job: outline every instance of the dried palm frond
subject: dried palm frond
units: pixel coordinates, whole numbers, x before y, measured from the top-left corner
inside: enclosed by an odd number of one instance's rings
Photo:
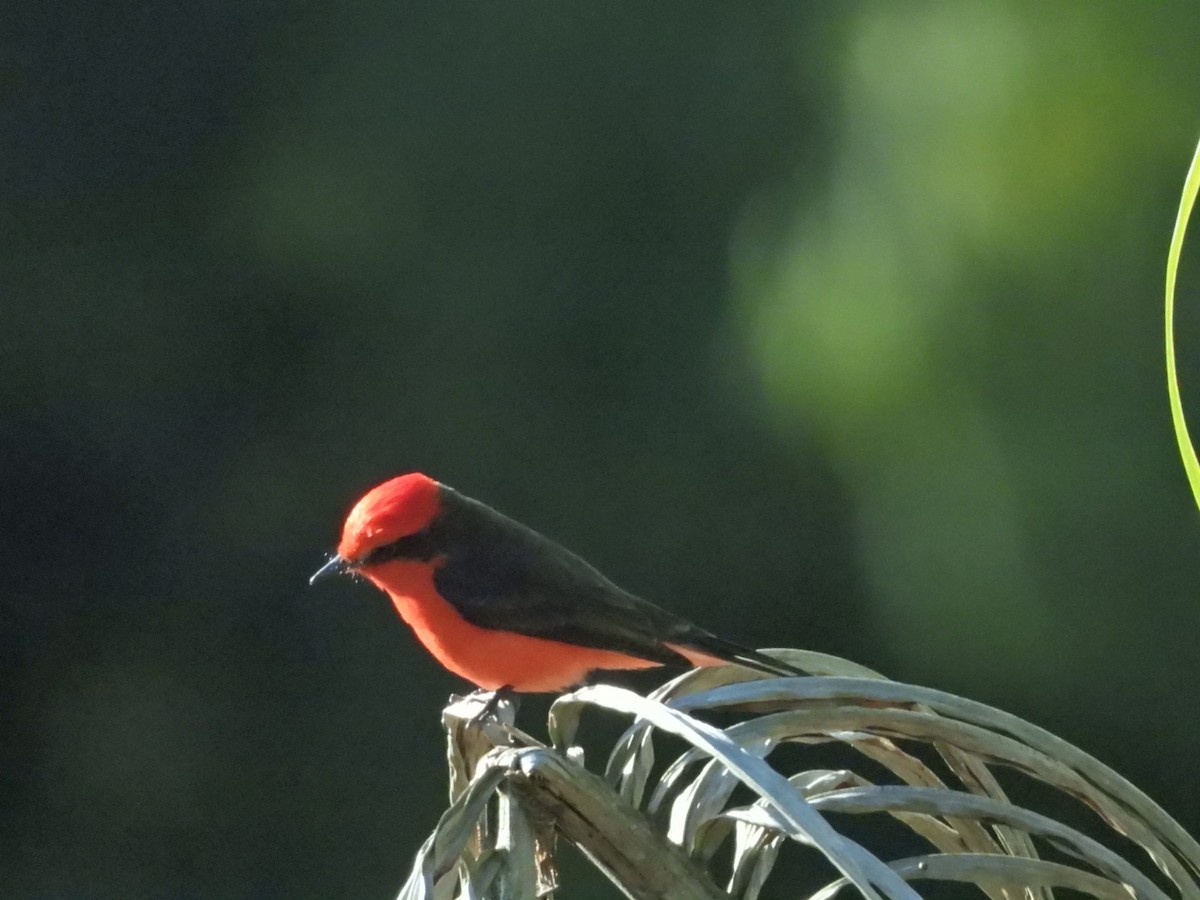
[[[848,886],[867,898],[918,898],[909,881],[969,882],[993,900],[1049,899],[1057,886],[1097,897],[1199,900],[1200,845],[1136,787],[1081,750],[1038,727],[994,708],[937,690],[897,683],[845,660],[792,649],[770,653],[813,674],[809,677],[764,678],[734,665],[694,670],[645,696],[600,684],[559,697],[550,708],[550,748],[513,728],[512,707],[501,703],[496,719],[476,720],[483,701],[475,696],[447,709],[444,719],[450,740],[451,805],[419,854],[401,900],[490,897],[528,898],[552,895],[559,881],[553,859],[556,835],[576,845],[631,898],[757,898],[789,843],[816,850],[833,870],[829,882],[808,892],[811,900],[829,899]],[[604,779],[582,767],[577,737],[581,716],[590,709],[634,717],[609,753]],[[925,850],[918,855],[887,860],[889,843],[859,823],[853,840],[830,823],[831,813],[838,821],[890,819]],[[1051,813],[1010,801],[1002,781],[1019,777],[1053,799]],[[767,760],[782,745],[795,745],[811,760],[793,773],[780,772]],[[1067,805],[1083,823],[1067,824],[1057,814]],[[686,748],[660,761],[663,745],[680,746]],[[728,863],[723,876],[714,862],[723,851]],[[718,727],[704,719],[716,716],[731,723]],[[844,765],[847,749],[861,764]],[[836,749],[843,763],[828,765]]]

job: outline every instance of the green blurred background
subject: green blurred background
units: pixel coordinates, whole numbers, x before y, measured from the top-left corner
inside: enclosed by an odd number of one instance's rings
[[[1200,128],[1200,6],[1193,2],[748,3],[356,2],[8,3],[0,13],[0,399],[0,554],[0,855],[5,897],[390,897],[445,802],[440,706],[461,684],[422,653],[382,596],[349,582],[307,589],[350,503],[367,487],[403,470],[424,470],[573,546],[624,585],[746,644],[799,646],[843,654],[894,676],[966,694],[1031,718],[1112,763],[1200,832],[1198,523],[1170,432],[1162,370],[1160,283],[1178,192]],[[1200,381],[1200,302],[1186,251],[1180,325],[1184,390]]]

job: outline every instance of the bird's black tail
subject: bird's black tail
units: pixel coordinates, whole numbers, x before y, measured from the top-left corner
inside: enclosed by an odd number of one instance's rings
[[[771,675],[783,677],[808,676],[809,673],[755,650],[730,642],[711,634],[705,633],[702,638],[689,640],[687,646],[728,661]]]

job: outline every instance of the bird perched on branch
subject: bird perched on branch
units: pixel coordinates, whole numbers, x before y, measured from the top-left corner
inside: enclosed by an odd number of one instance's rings
[[[421,473],[410,473],[388,480],[366,493],[349,512],[335,556],[310,578],[310,583],[337,573],[362,576],[384,591],[427,649],[446,668],[488,691],[557,692],[578,684],[593,670],[646,668],[663,665],[700,666],[735,663],[775,676],[804,675],[801,671],[757,651],[731,643],[617,587],[580,557],[523,525]]]

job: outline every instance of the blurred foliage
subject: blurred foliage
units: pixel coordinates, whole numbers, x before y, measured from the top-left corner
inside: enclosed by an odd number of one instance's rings
[[[967,670],[1016,646],[1026,648],[1021,672],[1032,688],[1121,643],[1146,606],[1115,602],[1075,646],[1072,627],[1119,578],[1130,595],[1147,577],[1131,555],[1088,552],[1145,543],[1160,511],[1146,500],[1177,488],[1177,466],[1141,464],[1161,403],[1151,401],[1154,332],[1147,302],[1157,286],[1139,261],[1163,250],[1163,209],[1144,203],[1144,181],[1129,171],[1174,171],[1179,180],[1183,130],[1164,127],[1180,97],[1161,90],[1171,77],[1151,29],[1113,13],[1062,5],[1026,16],[1014,5],[866,7],[850,19],[837,73],[836,161],[823,188],[804,198],[783,231],[750,216],[739,251],[742,322],[776,426],[818,431],[852,496],[864,570],[901,655],[927,679],[949,663]],[[1176,568],[1156,594],[1164,614],[1190,595]],[[942,649],[949,636],[976,631],[951,660]],[[1071,553],[1057,537],[1066,527],[1075,534]]]
[[[0,335],[0,455],[3,490],[0,794],[6,896],[378,896],[396,888],[445,798],[437,714],[456,680],[434,668],[381,598],[366,588],[305,589],[348,504],[364,488],[402,470],[422,469],[575,547],[624,585],[745,643],[814,647],[1009,708],[1098,753],[1199,831],[1200,785],[1181,784],[1170,768],[1196,754],[1195,715],[1151,745],[1140,737],[1196,679],[1196,523],[1171,436],[1161,377],[1159,279],[1179,186],[1195,141],[1200,8],[1191,3],[735,4],[349,3],[8,4],[0,14],[0,268],[6,316]],[[1185,395],[1200,377],[1196,280],[1185,253],[1179,300],[1180,369]]]

